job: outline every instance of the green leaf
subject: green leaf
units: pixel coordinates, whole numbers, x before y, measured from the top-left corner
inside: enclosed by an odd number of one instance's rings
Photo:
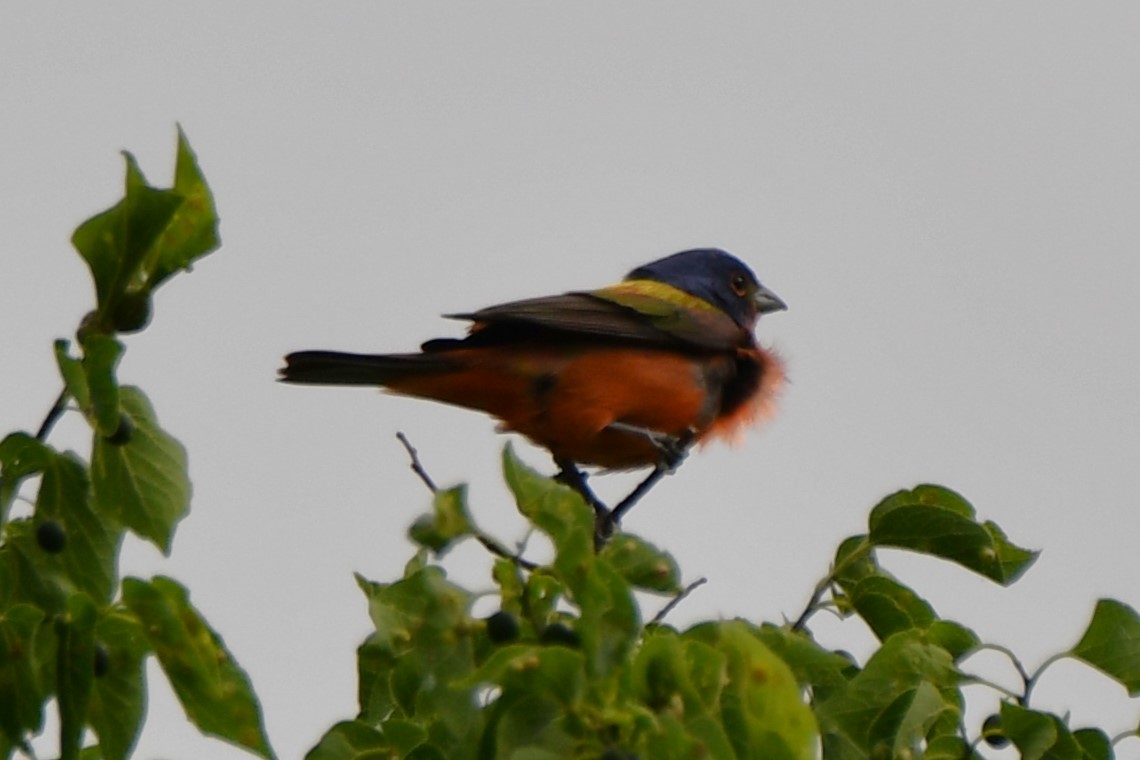
[[[473,533],[476,529],[467,509],[467,486],[461,485],[436,492],[433,499],[433,513],[422,517],[410,527],[409,536],[415,543],[429,548],[437,554],[442,554],[457,540]]]
[[[503,465],[505,478],[515,498],[519,511],[541,530],[549,536],[554,544],[556,553],[555,564],[563,578],[572,589],[578,586],[589,571],[594,557],[593,535],[594,525],[594,512],[572,489],[539,474],[520,462],[509,443],[503,450]]]
[[[369,718],[414,717],[432,722],[431,741],[441,750],[453,753],[471,745],[480,719],[473,692],[456,685],[474,670],[474,640],[477,629],[468,613],[472,598],[469,593],[449,582],[439,567],[429,566],[391,585],[372,583],[358,576],[358,583],[368,598],[370,616],[377,630],[359,651],[358,667],[361,713]]]
[[[374,583],[357,576],[358,584],[368,597],[370,616],[375,627],[378,642],[399,654],[418,643],[438,643],[451,638],[456,628],[466,624],[471,597],[467,591],[447,581],[442,568],[429,566],[417,573],[391,584]]]
[[[145,704],[145,657],[150,651],[145,633],[138,619],[126,609],[109,608],[102,614],[95,627],[96,646],[103,648],[107,656],[106,673],[96,675],[88,719],[98,738],[103,760],[125,760],[129,758],[142,726]]]
[[[979,637],[970,629],[956,622],[945,620],[936,620],[927,630],[928,640],[949,652],[956,662],[981,644]]]
[[[485,743],[489,741],[493,749],[493,755],[481,750],[480,755],[506,760],[557,760],[574,756],[575,740],[566,729],[567,717],[560,702],[546,692],[532,692],[520,691],[501,697],[491,706]]]
[[[397,659],[388,646],[375,634],[370,634],[357,649],[357,665],[359,718],[371,724],[378,724],[391,713],[395,705],[392,693],[390,676]]]
[[[1000,712],[1002,729],[1005,734],[1015,745],[1021,753],[1022,760],[1083,760],[1083,752],[1081,747],[1065,725],[1057,716],[1024,708],[1011,703],[1003,703]]]
[[[75,590],[82,590],[100,602],[109,602],[116,582],[116,562],[121,533],[118,528],[93,510],[86,466],[73,453],[61,454],[31,438],[22,455],[23,465],[34,464],[42,473],[36,503],[34,526],[19,521],[8,526],[6,540],[8,552],[0,557],[0,566],[7,566],[7,581],[0,584],[0,601],[9,600],[32,601],[49,611],[61,611],[66,597]],[[47,551],[37,540],[36,532],[48,523],[53,523],[65,542],[58,551]]]
[[[859,581],[848,592],[850,600],[856,611],[881,641],[898,632],[914,628],[926,629],[935,621],[936,615],[932,607],[909,588],[890,577],[883,575],[871,575]]]
[[[21,481],[32,474],[42,471],[52,451],[51,449],[29,434],[22,432],[13,432],[0,441],[0,526],[7,521],[11,504],[17,494]],[[0,599],[4,594],[0,589]]]
[[[504,448],[503,461],[505,478],[515,497],[520,512],[551,538],[556,552],[553,568],[561,584],[548,584],[550,592],[566,590],[581,612],[578,632],[587,655],[591,674],[604,676],[620,665],[628,654],[640,632],[640,615],[629,585],[606,558],[596,557],[594,549],[594,513],[576,492],[552,480],[544,477],[519,462],[509,444]],[[530,611],[537,628],[543,622],[536,611],[544,608],[551,609],[557,597],[552,592],[543,600],[532,599]],[[530,591],[542,576],[534,572],[528,584]]]
[[[685,632],[682,638],[699,641],[724,654],[726,658],[725,684],[720,706],[720,717],[728,737],[738,757],[789,758],[814,758],[818,732],[812,712],[802,699],[798,683],[789,667],[760,640],[754,627],[741,620],[701,624]]]
[[[187,590],[171,578],[157,577],[149,582],[133,578],[124,579],[122,586],[123,601],[141,623],[151,648],[156,654],[189,719],[203,732],[245,747],[263,757],[273,757],[262,724],[260,709],[246,675],[233,659],[221,639],[190,603]]]
[[[180,128],[173,190],[163,190],[150,187],[131,154],[126,153],[125,197],[112,208],[84,222],[74,233],[72,242],[90,268],[96,289],[98,309],[81,332],[85,338],[92,333],[129,332],[143,328],[150,318],[150,293],[176,271],[190,268],[192,262],[218,247],[217,216],[212,196],[184,134]]]
[[[171,275],[182,269],[189,270],[193,262],[216,249],[221,244],[217,229],[218,219],[212,194],[183,130],[179,127],[175,176],[173,189],[183,200],[148,255],[145,268],[148,273],[148,287],[152,290]]]
[[[393,757],[389,745],[382,734],[371,727],[358,721],[345,721],[335,725],[325,733],[318,744],[305,755],[305,760],[388,760]]]
[[[766,623],[755,632],[757,636],[790,667],[801,685],[811,685],[816,691],[839,688],[846,685],[853,661],[841,654],[825,649],[805,634],[794,632],[788,627],[778,627]]]
[[[689,682],[685,650],[679,634],[663,628],[645,637],[632,664],[632,683],[637,699],[656,712],[672,708],[680,710],[686,696],[690,704],[702,704],[705,700],[699,699]],[[713,647],[698,641],[688,643],[705,647],[709,651],[719,654]],[[720,655],[721,679],[724,680],[725,657]],[[714,684],[718,687],[711,702],[718,702],[721,684]]]
[[[1074,656],[1097,668],[1123,685],[1132,697],[1140,695],[1140,617],[1132,607],[1113,599],[1100,599],[1097,603],[1092,619],[1081,640],[1071,651]]]
[[[580,702],[587,686],[585,657],[579,652],[562,646],[540,646],[520,644],[504,647],[498,651],[484,664],[465,678],[462,683],[467,686],[494,684],[499,686],[505,691],[534,694],[541,693],[551,698],[568,710],[573,710]]]
[[[930,740],[927,744],[926,749],[922,756],[923,760],[984,760],[971,747],[966,741],[959,736],[953,735],[943,735]]]
[[[97,435],[94,440],[92,460],[93,487],[96,507],[103,514],[114,518],[142,537],[151,541],[169,555],[175,525],[188,513],[191,488],[187,473],[187,460],[185,448],[159,426],[150,402],[142,391],[132,386],[123,386],[121,390],[122,408],[133,424],[134,431],[128,444],[119,445]]]
[[[91,396],[86,373],[84,369],[82,360],[70,356],[70,342],[63,339],[57,339],[54,343],[54,351],[58,367],[68,393],[75,401],[81,410],[88,410],[91,405]]]
[[[39,667],[42,654],[37,651],[38,631],[45,617],[42,610],[30,604],[19,604],[0,611],[0,694],[6,695],[0,702],[0,733],[13,745],[21,743],[27,734],[38,732],[43,722],[43,702],[47,688],[40,680]]]
[[[46,613],[55,615],[64,609],[70,589],[58,556],[47,553],[38,545],[36,525],[29,519],[12,520],[4,527],[4,545],[0,555],[0,599],[5,606],[23,603],[32,603]]]
[[[909,630],[890,636],[867,662],[866,666],[843,687],[832,692],[816,709],[826,746],[843,747],[845,751],[871,753],[873,746],[871,730],[879,716],[901,697],[917,689],[924,681],[939,690],[958,686],[960,677],[947,650],[928,642],[923,631]]]
[[[610,562],[620,575],[630,584],[638,588],[665,593],[675,593],[680,591],[680,572],[676,562],[672,555],[637,537],[629,534],[619,533],[613,537],[601,552],[601,556]]]
[[[58,640],[57,685],[56,697],[59,708],[61,741],[61,756],[63,760],[78,757],[91,698],[95,654],[94,637],[96,614],[94,603],[86,594],[77,593],[68,598],[66,615],[57,619],[55,627]]]
[[[719,704],[725,683],[725,676],[727,665],[727,659],[724,654],[704,642],[693,640],[685,640],[683,654],[688,667],[688,681],[692,688],[688,696],[695,698],[699,704],[702,712],[714,711]],[[693,714],[693,707],[687,707],[688,713]]]
[[[499,588],[500,604],[501,609],[512,613],[517,616],[522,614],[523,608],[522,601],[525,590],[523,577],[517,564],[509,559],[500,558],[494,561],[493,572],[493,577]]]
[[[593,564],[593,572],[584,577],[573,595],[580,608],[580,618],[576,629],[581,638],[583,648],[587,655],[590,673],[599,676],[608,675],[625,666],[642,629],[640,612],[627,582],[602,558]]]
[[[836,581],[846,586],[851,586],[868,577],[883,574],[877,562],[871,543],[866,535],[855,535],[844,540],[837,549],[833,565]]]
[[[1112,743],[1108,736],[1101,729],[1087,728],[1074,731],[1073,736],[1080,746],[1086,760],[1113,760],[1114,754]]]
[[[1011,585],[1036,559],[1039,553],[1020,548],[1008,542],[1004,534],[995,523],[978,524],[973,507],[957,493],[938,486],[922,485],[910,491],[900,491],[886,498],[871,511],[869,538],[875,545],[896,547],[928,554],[950,560],[1003,585]]]
[[[102,436],[109,436],[117,432],[120,422],[120,394],[115,372],[116,367],[124,349],[124,345],[110,336],[94,333],[84,337],[83,342],[84,356],[82,362],[90,394],[90,409],[83,410],[88,414],[97,433]]]
[[[424,743],[428,738],[427,732],[420,726],[410,721],[394,718],[383,722],[383,732],[384,738],[400,755],[406,755]]]
[[[878,754],[888,757],[921,757],[921,743],[936,720],[947,710],[957,713],[956,707],[947,703],[937,688],[928,681],[923,680],[917,686],[902,693],[875,719],[870,728],[868,738],[873,755]]]
[[[72,453],[58,454],[51,452],[46,461],[36,503],[36,519],[39,524],[48,519],[61,525],[67,540],[64,550],[53,556],[40,551],[34,554],[44,576],[64,576],[67,585],[85,592],[99,603],[109,603],[117,582],[117,558],[123,532],[112,522],[94,511],[86,465]]]
[[[540,570],[530,574],[525,583],[525,605],[529,618],[536,629],[541,629],[552,620],[556,607],[563,598],[565,591],[564,586],[560,580],[549,572]]]
[[[148,251],[171,221],[184,199],[176,192],[149,187],[132,155],[125,152],[126,166],[125,197],[112,208],[93,217],[78,227],[72,237],[73,245],[88,264],[94,281],[100,312],[109,316],[128,288],[141,291],[146,289],[146,274],[142,269],[142,263]]]

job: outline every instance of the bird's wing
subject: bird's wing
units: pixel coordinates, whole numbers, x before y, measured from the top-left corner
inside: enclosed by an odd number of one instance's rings
[[[577,335],[600,337],[646,345],[671,346],[685,345],[704,350],[730,350],[740,345],[745,336],[731,318],[705,302],[671,287],[645,281],[632,281],[591,292],[579,292],[529,299],[488,307],[475,312],[445,315],[451,318],[472,320],[475,324],[470,342],[495,341],[519,330],[533,327]],[[638,288],[639,283],[655,287]]]

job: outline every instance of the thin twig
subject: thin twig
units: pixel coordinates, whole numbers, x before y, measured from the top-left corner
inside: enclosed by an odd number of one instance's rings
[[[682,601],[695,590],[707,582],[707,578],[701,577],[688,585],[678,593],[651,619],[650,624],[660,624],[669,613]]]
[[[406,435],[402,432],[397,432],[396,437],[402,443],[410,458],[410,467],[433,494],[438,492],[438,488],[431,478],[427,473],[420,462],[417,451],[411,444]]]
[[[1022,701],[1022,706],[1028,706],[1031,694],[1038,681],[1048,667],[1059,660],[1067,658],[1071,656],[1071,652],[1061,652],[1051,656],[1044,661],[1025,682],[1025,689],[1024,698]]]
[[[527,570],[534,570],[539,566],[525,559],[519,555],[511,552],[504,547],[495,539],[472,525],[471,535],[490,552],[495,555],[508,560]],[[409,455],[411,469],[430,490],[434,494],[438,493],[438,488],[419,460],[418,452],[403,432],[397,432],[396,436],[402,444]]]
[[[808,603],[800,615],[792,625],[792,632],[799,632],[803,630],[811,616],[820,608],[820,602],[824,593],[832,586],[843,571],[873,548],[873,544],[864,537],[862,544],[853,550],[822,579],[816,586]]]
[[[42,422],[35,436],[36,440],[43,443],[58,420],[66,410],[67,405],[70,395],[66,387],[64,387]],[[0,477],[0,492],[9,487],[9,478]],[[12,484],[13,489],[17,488],[20,479],[18,477]]]
[[[1117,734],[1110,740],[1113,747],[1124,740],[1130,738],[1140,736],[1140,730],[1134,729]]]
[[[980,643],[973,651],[974,653],[986,650],[994,651],[1004,655],[1008,658],[1018,673],[1024,685],[1028,685],[1033,679],[1024,667],[1020,660],[1012,650],[1002,645],[986,643]]]
[[[961,672],[963,683],[977,685],[985,686],[992,689],[1009,698],[1016,700],[1021,704],[1022,696],[1012,690],[978,675],[974,675],[969,673]]]
[[[807,623],[814,613],[821,609],[820,602],[824,593],[830,588],[833,582],[833,575],[830,574],[817,584],[807,605],[793,624],[791,630],[797,632],[803,631]]]
[[[44,442],[56,422],[66,409],[67,402],[70,397],[66,386],[60,393],[55,402],[43,421],[35,437],[39,442]]]
[[[489,551],[493,554],[502,558],[509,560],[520,567],[532,571],[537,569],[539,565],[526,559],[519,555],[511,552],[501,545],[492,537],[480,531],[476,530],[472,535],[477,540]]]

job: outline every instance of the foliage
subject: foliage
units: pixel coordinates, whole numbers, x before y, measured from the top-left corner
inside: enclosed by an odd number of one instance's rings
[[[511,553],[479,529],[468,511],[464,486],[435,493],[432,511],[415,521],[409,535],[420,547],[400,580],[386,584],[359,579],[376,629],[358,650],[360,714],[331,728],[307,758],[469,758],[481,760],[548,758],[813,758],[981,758],[982,740],[995,747],[1012,742],[1025,758],[1100,760],[1113,757],[1112,741],[1098,728],[1071,729],[1062,717],[1033,709],[1028,696],[1047,664],[1031,676],[1014,657],[1025,684],[1022,693],[1006,692],[1004,707],[971,737],[963,718],[963,686],[987,682],[969,673],[965,662],[985,646],[972,630],[938,616],[930,604],[880,566],[875,550],[882,547],[902,548],[947,559],[1005,586],[1029,569],[1037,555],[1011,543],[994,523],[978,522],[973,507],[955,492],[930,484],[892,494],[871,510],[867,533],[841,542],[831,571],[816,588],[803,614],[794,623],[757,625],[743,620],[709,621],[678,631],[658,618],[644,623],[635,591],[684,596],[678,566],[670,555],[631,534],[621,534],[596,554],[592,542],[593,513],[575,492],[524,467],[507,447],[503,471],[521,514],[553,543],[554,557],[543,565]],[[1079,657],[1136,693],[1140,662],[1140,617],[1121,602],[1102,600],[1081,642],[1060,656]],[[482,620],[471,616],[474,594],[449,580],[437,559],[461,540],[476,539],[497,555],[493,571],[500,610]],[[879,648],[862,664],[815,641],[808,626],[813,613],[825,609],[862,619],[879,640]],[[410,447],[414,469],[433,486]]]
[[[185,448],[162,428],[144,391],[118,382],[117,368],[126,347],[116,336],[144,329],[151,317],[153,293],[160,284],[219,246],[214,201],[189,144],[180,130],[173,188],[151,187],[130,154],[126,154],[125,196],[117,205],[81,224],[71,240],[91,271],[98,303],[78,327],[76,353],[68,340],[57,340],[54,350],[64,389],[37,433],[13,432],[0,443],[0,759],[18,751],[32,756],[31,740],[43,729],[46,703],[54,698],[60,716],[60,757],[117,760],[130,756],[145,716],[145,659],[156,655],[191,720],[203,731],[272,758],[251,685],[218,636],[191,603],[186,589],[168,577],[119,579],[119,550],[128,531],[169,554],[177,525],[188,513],[191,492]],[[46,441],[56,420],[70,406],[76,407],[93,430],[89,462],[74,452],[57,450]],[[34,490],[33,504],[24,516],[15,504]],[[98,743],[84,747],[91,730]]]
[[[599,550],[594,545],[594,514],[577,493],[524,467],[507,447],[503,473],[526,526],[547,536],[554,554],[542,562],[512,551],[476,526],[463,487],[437,491],[405,439],[416,472],[434,492],[431,511],[414,522],[408,534],[417,548],[400,579],[382,584],[357,577],[375,629],[358,648],[358,714],[333,726],[307,755],[310,760],[385,758],[478,760],[780,758],[974,760],[989,748],[1013,747],[1026,760],[1110,760],[1117,742],[1098,727],[1070,727],[1067,718],[1034,708],[1031,692],[1045,670],[1061,657],[1077,659],[1120,683],[1133,698],[1140,693],[1140,615],[1123,602],[1101,599],[1081,640],[1029,672],[1009,649],[986,643],[968,627],[940,617],[926,600],[879,565],[878,549],[899,548],[948,560],[1006,587],[1030,568],[1037,554],[1017,546],[993,523],[979,521],[971,503],[949,489],[927,484],[890,495],[871,510],[866,533],[842,541],[829,571],[795,622],[706,621],[680,631],[666,622],[667,613],[704,579],[685,585],[674,557],[636,536],[620,532]],[[145,715],[145,661],[156,656],[190,719],[201,731],[272,758],[250,682],[177,580],[119,578],[119,550],[128,532],[170,553],[176,528],[189,510],[186,450],[162,427],[145,393],[116,378],[125,348],[118,336],[146,328],[156,288],[219,245],[213,199],[185,137],[180,132],[173,188],[152,188],[128,153],[124,200],[78,227],[72,241],[93,274],[97,306],[79,325],[76,344],[57,340],[54,350],[64,389],[36,434],[17,431],[0,440],[0,760],[19,752],[30,757],[50,700],[58,707],[62,759],[113,760],[130,757]],[[477,540],[492,553],[495,613],[474,617],[475,593],[448,578],[440,560],[457,542]],[[863,663],[814,639],[811,618],[823,609],[864,622],[879,643]],[[49,445],[53,424],[68,408],[78,409],[93,431],[89,457]],[[1020,690],[1006,690],[969,671],[970,656],[986,648],[1007,654],[1022,679]],[[965,725],[963,687],[981,684],[1004,696],[1000,710],[977,727]],[[671,596],[661,612],[646,622],[641,603],[651,594]]]

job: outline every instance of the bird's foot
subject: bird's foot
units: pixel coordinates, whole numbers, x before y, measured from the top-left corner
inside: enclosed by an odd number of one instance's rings
[[[657,466],[664,468],[667,475],[676,470],[686,457],[690,448],[696,437],[696,429],[689,428],[679,435],[673,435],[618,421],[609,424],[607,428],[615,431],[629,433],[643,437],[657,449],[660,459]]]

